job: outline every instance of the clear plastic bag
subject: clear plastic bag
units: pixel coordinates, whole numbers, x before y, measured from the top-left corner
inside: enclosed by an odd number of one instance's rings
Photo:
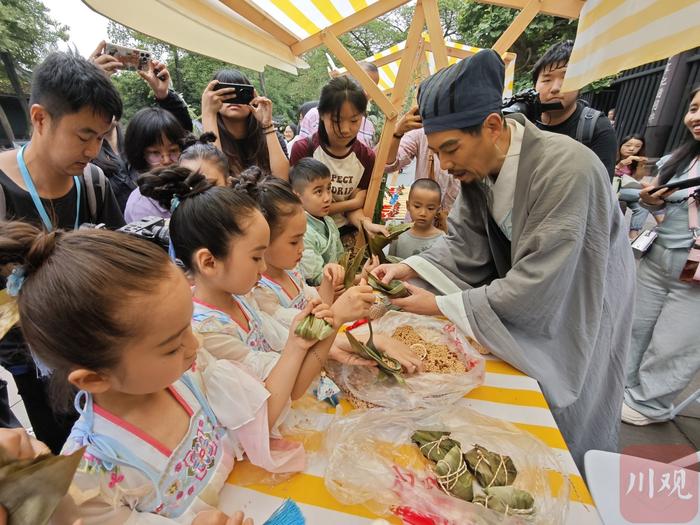
[[[562,469],[552,451],[541,441],[509,423],[491,418],[461,406],[451,406],[438,410],[426,408],[409,411],[397,409],[374,409],[354,412],[342,418],[335,419],[327,432],[326,447],[329,456],[325,476],[325,485],[337,500],[346,505],[363,505],[376,514],[422,515],[441,525],[480,525],[528,523],[559,524],[565,521],[569,498],[569,484],[561,483]],[[459,441],[464,452],[479,444],[494,452],[510,456],[519,472],[512,486],[528,491],[535,499],[535,512],[530,516],[506,516],[451,496],[442,491],[426,460],[409,438],[418,429],[450,431],[452,439]]]
[[[457,373],[423,373],[411,376],[405,376],[406,384],[401,385],[391,378],[379,374],[377,369],[373,367],[343,365],[329,360],[327,366],[329,372],[340,388],[361,400],[383,407],[395,407],[407,410],[420,407],[441,406],[454,403],[474,388],[483,383],[485,371],[484,359],[468,342],[464,336],[448,321],[433,317],[402,312],[391,311],[372,324],[375,333],[391,336],[398,327],[411,326],[426,342],[447,346],[467,368],[467,372]],[[351,332],[355,335],[369,330],[365,325]]]

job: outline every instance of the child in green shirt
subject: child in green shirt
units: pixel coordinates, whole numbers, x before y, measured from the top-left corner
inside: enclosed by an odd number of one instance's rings
[[[319,161],[308,157],[299,160],[291,169],[289,175],[293,190],[300,198],[307,217],[307,228],[304,238],[304,249],[300,266],[303,275],[308,284],[314,286],[319,286],[323,278],[325,266],[332,263],[337,264],[344,251],[339,232],[334,220],[328,215],[332,201],[331,184],[331,175],[329,169]]]

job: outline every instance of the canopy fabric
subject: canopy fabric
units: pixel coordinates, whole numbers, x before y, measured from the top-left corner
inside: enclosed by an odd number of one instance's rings
[[[590,83],[609,75],[653,61],[664,59],[685,50],[700,46],[700,3],[696,0],[587,0],[582,9],[573,50],[562,89],[566,91],[578,90]]]
[[[378,0],[247,0],[293,34],[300,40],[317,33],[337,22],[356,13],[372,4],[377,3]]]
[[[376,63],[379,73],[379,87],[384,91],[390,91],[394,85],[401,61],[401,57],[407,42],[403,41],[366,59],[366,62]],[[448,60],[449,65],[455,64],[460,60],[481,51],[483,49],[455,42],[446,41]],[[504,98],[512,97],[515,68],[516,55],[512,53],[506,53],[503,58],[506,64]],[[424,46],[429,75],[437,71],[434,55],[430,47],[430,41],[427,33],[423,33]],[[345,72],[344,68],[340,70],[341,74]]]
[[[254,25],[217,0],[107,0],[82,0],[90,8],[112,20],[147,35],[167,42],[178,47],[223,61],[260,71],[267,65],[295,74],[298,68],[307,68],[307,64],[292,53],[289,47]]]

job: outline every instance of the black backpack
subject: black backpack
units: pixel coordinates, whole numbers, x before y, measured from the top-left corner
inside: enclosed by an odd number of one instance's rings
[[[587,146],[591,144],[597,122],[602,114],[603,113],[592,108],[584,103],[584,106],[577,126],[575,139]]]
[[[103,171],[96,165],[89,163],[84,169],[83,176],[91,223],[98,223],[98,213],[97,202],[101,202],[100,210],[103,209],[106,198],[106,186],[108,183]],[[5,195],[3,186],[0,184],[0,220],[5,220],[7,212]]]

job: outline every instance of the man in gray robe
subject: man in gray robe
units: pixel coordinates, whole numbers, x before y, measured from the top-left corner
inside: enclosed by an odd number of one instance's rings
[[[443,295],[437,296],[421,288],[409,286],[414,295],[394,302],[408,312],[445,316],[501,358],[538,381],[577,465],[582,469],[584,452],[593,449],[616,451],[623,393],[623,372],[629,341],[634,298],[635,266],[622,215],[610,187],[607,170],[592,151],[566,136],[541,131],[519,114],[503,118],[500,111],[504,76],[504,64],[496,53],[488,49],[430,77],[419,86],[419,107],[431,150],[439,155],[441,165],[462,183],[460,195],[449,217],[449,233],[425,252],[397,264],[382,265],[373,272],[384,281],[420,277]]]

